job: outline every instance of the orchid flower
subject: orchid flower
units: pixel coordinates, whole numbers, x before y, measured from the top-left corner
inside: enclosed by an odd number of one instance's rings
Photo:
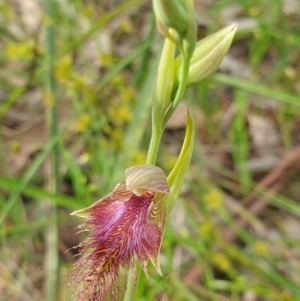
[[[85,222],[79,227],[84,231],[91,231],[91,235],[79,244],[81,256],[74,266],[71,274],[74,293],[78,301],[94,300],[101,301],[108,290],[112,286],[112,292],[116,294],[118,286],[118,279],[122,268],[135,268],[135,257],[139,260],[146,275],[148,275],[146,265],[150,259],[160,275],[159,252],[163,236],[168,207],[164,203],[164,196],[170,193],[166,177],[159,167],[151,165],[133,166],[125,171],[126,180],[121,182],[106,196],[87,208],[73,212],[72,214],[85,218]]]
[[[148,278],[147,265],[149,259],[161,276],[159,254],[166,223],[167,216],[179,194],[185,178],[192,157],[194,142],[194,125],[192,115],[187,111],[187,122],[185,138],[178,158],[168,178],[160,168],[155,166],[161,139],[166,125],[183,97],[186,87],[194,85],[202,81],[215,72],[231,43],[236,30],[235,24],[205,39],[196,46],[197,30],[197,24],[192,0],[153,0],[153,4],[158,27],[166,38],[160,60],[152,108],[152,134],[147,157],[147,164],[129,168],[125,172],[125,180],[116,185],[112,192],[95,203],[88,208],[76,211],[72,214],[85,218],[85,222],[80,226],[81,230],[90,232],[89,237],[79,244],[80,252],[80,257],[74,265],[71,275],[74,295],[77,301],[101,301],[111,286],[114,299],[117,294],[119,276],[125,274],[122,269],[131,268],[135,279],[135,263],[137,258]],[[180,50],[180,54],[175,60],[176,47]]]

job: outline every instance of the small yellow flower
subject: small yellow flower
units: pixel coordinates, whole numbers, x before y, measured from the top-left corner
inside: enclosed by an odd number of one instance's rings
[[[79,179],[80,183],[84,185],[87,183],[87,177],[82,175]]]
[[[256,16],[260,13],[260,9],[258,7],[254,6],[249,9],[249,14],[254,17],[255,16]]]
[[[246,280],[245,277],[241,276],[237,276],[234,282],[235,282],[235,286],[241,290],[244,290],[245,286],[246,288],[247,282]]]
[[[6,48],[6,53],[9,58],[13,60],[26,60],[31,58],[33,53],[33,43],[29,41],[30,42],[24,43],[25,42],[21,43],[13,42],[8,43],[7,47]]]
[[[51,91],[46,91],[44,95],[44,101],[46,105],[52,107],[54,103],[54,97],[53,93],[49,92]]]
[[[91,119],[89,115],[88,114],[85,114],[81,115],[77,121],[77,123],[76,128],[78,132],[84,132],[87,128],[88,127],[89,127],[91,123]]]
[[[76,89],[81,90],[85,88],[89,87],[89,86],[86,80],[83,76],[74,73],[72,76],[70,83],[72,87]]]
[[[212,236],[214,232],[215,228],[212,222],[211,221],[207,221],[205,222],[201,225],[199,230],[201,237],[206,238],[208,238]]]
[[[93,5],[90,5],[86,3],[85,4],[81,9],[81,13],[86,17],[92,18],[90,17],[92,16],[94,12],[94,8]]]
[[[286,76],[291,79],[296,79],[297,75],[296,69],[290,66],[288,67],[284,70]]]
[[[265,255],[269,254],[269,249],[266,243],[262,241],[257,241],[254,246],[255,247],[255,251],[260,255]]]
[[[133,27],[131,21],[127,18],[123,18],[120,25],[121,29],[126,33],[131,33],[133,31]]]
[[[115,59],[113,54],[109,53],[102,53],[101,55],[100,53],[99,59],[102,65],[103,66],[107,67],[112,65],[114,63]]]
[[[53,18],[52,20],[49,16],[45,16],[43,19],[44,26],[45,25],[53,25],[54,23]]]
[[[209,209],[214,210],[218,209],[222,207],[222,203],[223,197],[222,193],[220,190],[213,186],[208,186],[207,188],[207,192],[203,195],[203,199],[204,201],[207,205]]]
[[[136,93],[134,89],[130,87],[126,88],[122,91],[122,96],[123,100],[127,102],[128,101],[132,100],[135,96]]]
[[[92,193],[98,192],[99,188],[97,184],[95,183],[89,183],[88,186],[88,191]]]
[[[87,152],[85,152],[79,156],[79,162],[81,165],[88,164],[86,163],[90,162],[90,160],[91,158],[89,153]]]
[[[101,141],[101,145],[102,149],[106,150],[109,149],[110,145],[109,141],[107,139],[103,138]]]
[[[55,75],[56,79],[60,82],[65,82],[69,80],[70,80],[71,76],[73,73],[74,72],[72,66],[72,59],[70,55],[65,55],[61,60],[56,63],[55,70]]]
[[[120,88],[124,89],[124,80],[122,76],[120,75],[122,74],[117,74],[116,77],[115,75],[111,81],[113,87]]]
[[[131,165],[142,165],[146,160],[146,153],[144,151],[138,150],[135,154],[134,159],[133,157],[133,161]]]
[[[120,149],[122,145],[123,137],[123,131],[121,129],[117,128],[113,130],[112,129],[111,136],[111,137],[115,146],[116,149]]]
[[[110,110],[110,114],[112,117],[114,121],[120,121],[127,122],[131,120],[132,116],[132,112],[129,108],[128,106],[123,105],[119,105],[119,106],[111,108]]]
[[[12,141],[10,144],[10,148],[11,152],[15,154],[19,154],[21,150],[21,146],[20,146],[19,142],[15,141]]]
[[[228,257],[225,254],[221,253],[216,253],[218,254],[214,255],[213,260],[214,264],[219,268],[224,271],[228,271],[231,267],[231,264]]]

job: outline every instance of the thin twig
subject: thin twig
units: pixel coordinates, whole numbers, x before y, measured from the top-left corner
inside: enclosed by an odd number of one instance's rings
[[[242,201],[242,206],[254,215],[261,214],[268,204],[266,200],[263,199],[261,193],[262,189],[267,189],[275,193],[281,191],[284,187],[285,183],[287,179],[287,174],[292,168],[299,167],[300,159],[300,147],[296,147],[292,153],[285,157],[277,167],[272,171],[264,177],[254,190],[255,192]],[[229,228],[225,228],[223,235],[224,239],[229,242],[234,242],[237,238],[237,234],[233,230]],[[248,221],[241,216],[236,214],[233,218],[236,225],[240,228],[244,228],[248,225]]]

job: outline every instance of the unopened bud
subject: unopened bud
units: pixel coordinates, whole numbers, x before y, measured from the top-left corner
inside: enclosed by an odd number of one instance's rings
[[[156,87],[153,105],[153,122],[155,126],[160,127],[165,113],[170,103],[171,99],[171,93],[173,88],[174,74],[174,57],[175,45],[172,40],[166,38],[164,44],[162,52],[158,69],[158,74],[156,83]],[[169,34],[172,34],[171,29]]]
[[[216,71],[227,52],[231,44],[238,26],[234,24],[207,37],[201,41],[197,43],[196,47],[193,54],[190,64],[188,77],[188,81],[187,85],[192,86],[197,84],[212,75]],[[175,59],[175,67],[174,71],[175,73],[174,80],[179,82],[181,74],[179,70],[182,63],[182,55],[181,55]]]
[[[166,28],[172,28],[176,30],[178,34],[185,32],[189,26],[189,22],[190,22],[187,8],[185,0],[153,0],[153,7],[155,15],[159,23]]]

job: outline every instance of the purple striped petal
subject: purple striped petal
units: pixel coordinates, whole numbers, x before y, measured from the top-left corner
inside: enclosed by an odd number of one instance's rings
[[[146,265],[150,259],[160,275],[159,254],[167,216],[166,195],[170,192],[165,175],[160,168],[150,165],[134,166],[126,170],[126,181],[120,182],[109,195],[101,199],[86,209],[76,211],[71,214],[86,218],[85,222],[79,227],[83,231],[91,231],[90,236],[79,245],[81,258],[74,264],[71,275],[73,286],[73,296],[75,301],[101,301],[111,286],[115,300],[117,295],[118,281],[122,268],[134,268],[136,257],[140,262],[146,275],[148,276]]]
[[[121,267],[126,268],[134,266],[134,256],[140,261],[147,275],[146,263],[157,254],[160,246],[162,233],[160,229],[152,222],[147,219],[148,210],[154,195],[153,193],[146,193],[141,196],[132,195],[126,202],[121,201],[99,202],[93,205],[93,209],[88,216],[83,228],[92,231],[92,234],[80,244],[82,256],[75,264],[72,273],[72,281],[75,286],[74,290],[78,301],[94,300],[101,301],[108,290],[112,285],[112,290],[116,292],[117,288],[117,281],[119,277]]]

